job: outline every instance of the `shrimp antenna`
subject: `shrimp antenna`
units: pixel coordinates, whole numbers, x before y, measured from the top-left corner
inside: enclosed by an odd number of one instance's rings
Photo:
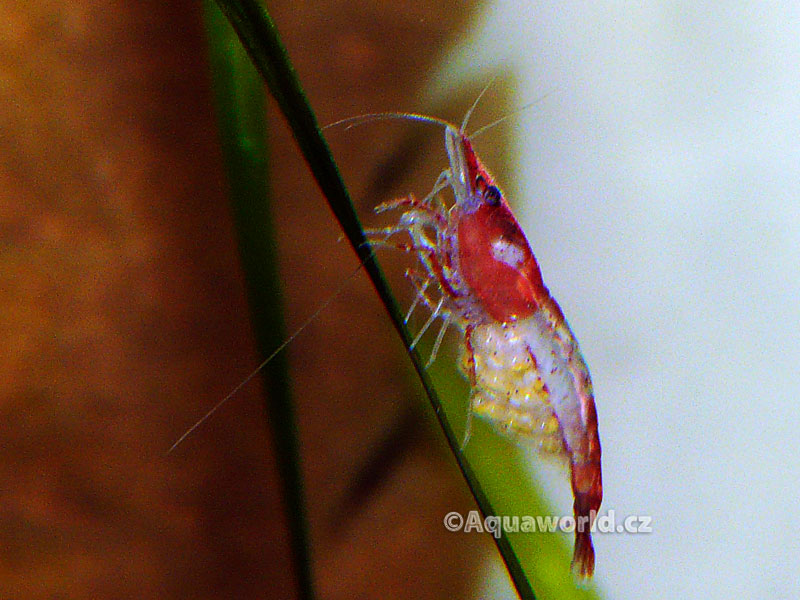
[[[170,454],[196,430],[232,398],[281,352],[308,326],[317,318],[324,309],[346,289],[350,282],[362,268],[367,260],[374,258],[374,253],[365,260],[360,262],[358,266],[343,282],[336,291],[317,307],[311,315],[266,358],[221,400],[179,437],[165,454]]]
[[[347,129],[369,123],[378,121],[399,119],[400,120],[409,120],[441,125],[447,128],[457,129],[455,125],[443,119],[417,113],[407,112],[391,112],[370,113],[342,119],[324,126],[322,130],[338,126],[345,125]],[[484,88],[475,100],[463,119],[461,127],[458,131],[463,134],[465,132],[466,126],[472,113],[484,95],[497,79],[497,75],[495,75]]]
[[[455,129],[455,125],[443,119],[421,114],[406,112],[382,112],[378,113],[370,113],[342,119],[329,124],[322,127],[323,130],[338,126],[345,125],[347,129],[369,123],[387,120],[409,120],[434,124]]]
[[[479,103],[482,98],[488,90],[494,83],[499,75],[495,75],[483,89],[477,97],[465,115],[460,128],[459,133],[465,134],[467,124],[473,112]]]
[[[469,136],[473,139],[496,126],[517,115],[526,111],[542,102],[555,92],[557,90],[551,90],[538,98],[512,111],[492,122],[477,129],[474,133]]]
[[[346,129],[374,122],[389,120],[407,120],[428,123],[456,129],[455,125],[444,119],[423,114],[408,112],[389,112],[369,113],[342,119],[326,125],[321,128],[323,130],[344,125]],[[509,119],[539,104],[553,94],[555,89],[544,94],[535,100],[518,108],[490,123],[481,127],[468,137],[473,139]],[[482,98],[498,77],[496,75],[481,92],[467,112],[458,131],[463,134],[471,116]]]

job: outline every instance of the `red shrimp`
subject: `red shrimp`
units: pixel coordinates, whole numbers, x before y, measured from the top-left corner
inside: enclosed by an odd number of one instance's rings
[[[590,530],[602,500],[601,451],[591,379],[576,340],[560,308],[543,283],[539,265],[522,230],[504,196],[475,153],[465,131],[471,108],[460,128],[436,118],[407,113],[365,115],[356,121],[390,118],[404,118],[443,124],[449,168],[442,173],[430,194],[421,200],[411,196],[377,206],[376,210],[404,209],[397,225],[370,232],[374,242],[398,246],[416,253],[425,271],[408,273],[418,293],[409,314],[422,302],[432,313],[415,340],[415,344],[436,319],[443,320],[428,364],[433,361],[446,329],[453,324],[463,335],[461,367],[471,385],[470,404],[465,445],[468,438],[470,418],[473,413],[487,420],[501,433],[520,443],[532,444],[545,454],[566,457],[570,466],[576,525],[572,568],[580,577],[592,577],[595,559]],[[391,244],[388,238],[399,233],[410,234],[411,244]],[[441,198],[441,192],[449,186],[456,200],[449,208]],[[438,299],[431,298],[431,290],[438,291]]]
[[[411,113],[369,114],[333,123],[355,125],[376,120],[398,118],[428,122],[444,126],[449,168],[440,175],[432,190],[422,201],[410,196],[377,206],[377,212],[400,208],[404,211],[395,226],[370,231],[372,244],[396,246],[416,253],[425,271],[407,273],[418,292],[405,321],[421,302],[432,311],[412,344],[412,348],[437,319],[443,320],[428,363],[432,363],[448,327],[453,324],[463,335],[461,366],[471,385],[470,402],[464,446],[468,441],[472,414],[479,415],[512,440],[537,447],[544,454],[566,458],[570,466],[576,526],[572,567],[581,577],[591,577],[594,570],[594,552],[590,532],[602,499],[601,453],[591,379],[576,340],[560,308],[544,285],[537,260],[505,197],[478,158],[465,131],[470,114],[480,100],[479,96],[459,127],[440,119]],[[298,329],[233,390],[180,437],[168,452],[174,449],[233,396],[312,321],[337,294],[333,295]],[[399,233],[408,233],[412,244],[392,244],[388,239]],[[442,199],[441,192],[450,187],[456,201],[448,207]],[[438,301],[431,298],[431,290],[438,291]]]

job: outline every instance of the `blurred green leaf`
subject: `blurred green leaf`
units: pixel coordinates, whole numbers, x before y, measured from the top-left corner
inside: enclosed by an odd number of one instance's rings
[[[281,286],[277,267],[276,246],[270,208],[270,192],[268,180],[264,85],[233,29],[214,3],[206,0],[204,10],[219,128],[242,264],[246,281],[252,321],[261,358],[268,357],[284,342],[286,335],[283,319]],[[272,432],[289,529],[291,549],[300,598],[310,600],[314,598],[313,582],[299,450],[291,391],[287,354],[280,352],[260,370],[265,383],[265,407]]]

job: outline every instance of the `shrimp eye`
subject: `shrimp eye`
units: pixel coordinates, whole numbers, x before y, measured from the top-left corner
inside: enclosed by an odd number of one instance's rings
[[[497,187],[491,184],[486,190],[484,194],[485,199],[490,205],[495,207],[500,205],[501,193]]]

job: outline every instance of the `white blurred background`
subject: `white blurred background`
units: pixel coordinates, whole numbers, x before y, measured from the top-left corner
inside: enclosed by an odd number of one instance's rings
[[[798,338],[800,315],[800,3],[697,2],[559,2],[549,7],[539,3],[504,0],[488,4],[474,31],[446,61],[431,87],[431,96],[443,95],[460,77],[475,79],[476,71],[511,70],[519,80],[516,101],[520,106],[549,93],[535,108],[515,118],[516,146],[508,150],[516,175],[512,203],[541,264],[545,280],[570,321],[593,373],[604,453],[604,511],[652,517],[653,533],[641,535],[596,535],[598,588],[609,598],[800,598],[798,500],[800,488]],[[495,597],[514,597],[500,572],[484,592]],[[553,486],[558,506],[571,506],[566,485]]]

